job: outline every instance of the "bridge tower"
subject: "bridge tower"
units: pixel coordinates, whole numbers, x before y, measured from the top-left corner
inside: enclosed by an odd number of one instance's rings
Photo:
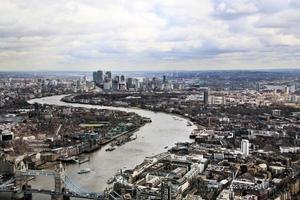
[[[15,166],[15,172],[16,186],[19,190],[23,190],[27,188],[28,186],[28,181],[27,177],[22,175],[22,171],[23,172],[27,171],[28,168],[27,167],[22,161],[20,165],[19,163],[19,166]]]
[[[17,166],[15,166],[15,174],[14,172],[15,177],[17,192],[18,194],[23,196],[25,200],[31,200],[32,198],[32,194],[26,194],[23,192],[32,186],[28,185],[28,177],[21,174],[26,171],[27,171],[28,168],[22,161],[21,165]]]
[[[64,166],[60,163],[57,167],[55,171],[56,171],[55,175],[54,176],[55,186],[54,190],[55,194],[52,194],[51,197],[52,200],[62,200],[64,199],[64,195],[63,194],[65,190],[66,186],[65,185],[65,170]]]

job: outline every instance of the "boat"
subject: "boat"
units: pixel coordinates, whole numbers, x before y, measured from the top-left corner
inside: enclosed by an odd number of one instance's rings
[[[164,149],[167,149],[168,147],[169,146],[165,146]]]
[[[109,178],[106,183],[108,184],[112,184],[115,180],[115,179],[114,175],[113,177]]]
[[[190,135],[189,137],[190,139],[194,139],[199,135],[199,131],[197,130],[193,130]]]
[[[92,170],[89,168],[83,168],[85,169],[80,169],[78,172],[78,174],[83,174],[88,173]]]
[[[152,122],[151,118],[143,117],[143,122],[150,123]]]
[[[132,140],[136,140],[137,139],[137,135],[134,135],[136,136],[130,139]]]
[[[114,147],[110,147],[105,150],[106,151],[112,151],[116,149]]]
[[[187,122],[187,126],[192,126],[193,124],[191,122]]]
[[[69,156],[64,156],[57,159],[60,161],[66,163],[77,163],[78,161],[78,157],[76,156],[67,157]]]

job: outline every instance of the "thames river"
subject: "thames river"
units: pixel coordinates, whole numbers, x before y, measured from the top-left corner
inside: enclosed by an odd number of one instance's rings
[[[148,117],[152,119],[152,123],[148,123],[135,132],[137,139],[118,147],[114,151],[108,152],[104,150],[108,147],[105,147],[90,154],[90,161],[81,165],[77,164],[71,164],[66,166],[66,175],[68,176],[78,184],[88,191],[97,192],[103,191],[107,186],[106,181],[116,173],[120,169],[130,169],[141,163],[145,157],[154,155],[166,151],[165,146],[171,147],[177,142],[182,142],[189,141],[189,135],[196,126],[187,126],[188,120],[169,114],[168,114],[135,108],[125,108],[90,105],[71,103],[66,103],[59,100],[65,95],[59,95],[30,100],[29,103],[49,104],[53,105],[62,106],[83,107],[87,108],[104,109],[119,110],[129,112],[134,112],[144,117]],[[52,188],[55,181],[48,177],[39,177],[31,183],[33,188]],[[87,174],[78,174],[77,172],[84,168],[89,168],[93,171]],[[34,200],[45,199],[50,199],[50,196],[40,196],[34,196]]]

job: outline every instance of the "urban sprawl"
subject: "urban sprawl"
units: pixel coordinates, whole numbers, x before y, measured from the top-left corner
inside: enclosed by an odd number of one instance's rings
[[[98,71],[92,72],[31,73],[11,72],[0,72],[0,199],[32,199],[35,193],[49,194],[52,199],[84,198],[89,199],[125,199],[146,200],[150,199],[165,200],[179,199],[190,200],[212,199],[223,200],[281,200],[300,199],[300,71],[208,71],[126,72]],[[120,170],[115,172],[107,182],[107,189],[103,191],[94,191],[90,193],[79,192],[72,187],[64,175],[64,165],[76,165],[88,162],[90,153],[104,149],[108,155],[112,151],[117,151],[124,145],[130,146],[131,142],[139,138],[139,129],[152,123],[152,119],[125,110],[109,109],[110,107],[119,108],[134,108],[166,113],[172,115],[174,121],[188,120],[186,126],[195,126],[189,136],[190,142],[179,141],[171,146],[166,146],[164,151],[157,155],[147,152],[149,156],[128,170],[119,165]],[[50,191],[31,188],[31,178],[42,174],[53,175],[55,179],[55,188]],[[31,100],[61,94],[61,101],[66,103],[60,106],[44,104],[27,103]],[[67,104],[108,106],[103,109],[90,108],[81,106],[72,107]],[[91,169],[81,169],[78,173],[89,173]]]

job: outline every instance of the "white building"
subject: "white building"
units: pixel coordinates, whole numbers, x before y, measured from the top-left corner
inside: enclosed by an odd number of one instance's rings
[[[249,148],[250,144],[248,140],[244,139],[241,141],[241,151],[243,155],[248,156],[249,154]]]

